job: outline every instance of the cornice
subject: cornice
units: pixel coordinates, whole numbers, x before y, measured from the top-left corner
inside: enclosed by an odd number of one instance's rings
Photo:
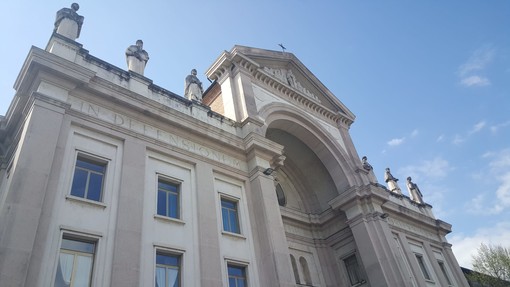
[[[268,87],[275,90],[289,101],[307,109],[317,115],[339,125],[345,125],[348,129],[355,120],[340,111],[334,111],[325,107],[317,100],[309,97],[297,90],[286,85],[272,76],[263,69],[263,67],[239,52],[235,51],[232,55],[225,51],[207,72],[208,77],[213,80],[219,80],[236,67],[244,70],[250,74],[254,78]]]

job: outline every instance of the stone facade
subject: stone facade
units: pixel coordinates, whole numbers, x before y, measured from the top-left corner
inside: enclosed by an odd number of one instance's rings
[[[168,254],[178,259],[180,286],[229,286],[229,266],[245,272],[240,278],[252,286],[468,286],[445,235],[451,231],[451,225],[435,218],[430,205],[415,203],[406,196],[392,193],[374,180],[373,171],[364,169],[349,133],[354,116],[293,54],[239,46],[221,54],[205,74],[215,82],[204,93],[202,102],[191,101],[157,86],[140,74],[120,69],[92,56],[76,41],[55,32],[45,50],[32,47],[15,84],[15,97],[0,126],[0,286],[54,286],[58,276],[79,280],[77,271],[63,268],[66,240],[88,243],[95,248],[89,253],[70,253],[91,263],[89,278],[91,286],[154,286],[160,280],[158,256]],[[104,168],[98,199],[75,193],[80,159]],[[177,187],[176,215],[161,214],[161,181]],[[224,202],[233,204],[235,208],[225,209]]]

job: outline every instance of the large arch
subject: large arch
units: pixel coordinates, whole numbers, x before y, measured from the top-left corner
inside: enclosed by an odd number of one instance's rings
[[[273,103],[264,107],[260,110],[259,115],[265,120],[265,124],[262,128],[266,137],[279,143],[285,146],[285,152],[287,157],[286,161],[295,163],[297,168],[301,169],[301,172],[308,173],[305,167],[296,160],[296,155],[293,161],[292,152],[292,137],[300,142],[296,144],[295,148],[300,145],[306,146],[313,154],[324,168],[324,170],[332,180],[337,195],[345,191],[354,185],[360,185],[360,179],[355,177],[355,173],[348,172],[357,169],[353,165],[347,153],[339,143],[312,118],[294,107],[279,103]]]

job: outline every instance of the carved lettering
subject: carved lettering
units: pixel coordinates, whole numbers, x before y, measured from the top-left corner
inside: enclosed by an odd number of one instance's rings
[[[87,102],[77,98],[71,97],[70,101],[72,109],[82,112],[88,115],[120,127],[125,128],[143,135],[163,142],[209,159],[217,161],[235,168],[246,170],[247,166],[246,163],[218,151],[183,138],[139,121]]]

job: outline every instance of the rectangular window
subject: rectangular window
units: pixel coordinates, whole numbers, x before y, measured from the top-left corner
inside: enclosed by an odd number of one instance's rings
[[[426,267],[423,256],[420,254],[415,254],[417,260],[420,268],[422,272],[425,279],[427,280],[431,280],[430,274],[429,273]]]
[[[452,284],[452,283],[448,275],[448,273],[446,269],[446,267],[443,261],[438,260],[438,263],[443,274],[446,280],[448,285],[451,286]]]
[[[247,287],[246,268],[243,266],[241,266],[228,264],[227,266],[228,270],[228,286],[231,287]]]
[[[181,286],[180,281],[181,257],[180,255],[166,254],[167,253],[157,252],[156,255],[156,263],[155,286],[158,287],[177,287]]]
[[[240,232],[238,217],[238,211],[237,202],[223,198],[221,198],[222,222],[223,220],[223,230],[228,232],[237,233],[239,234]]]
[[[344,259],[344,262],[350,282],[351,285],[355,285],[361,283],[362,283],[362,279],[361,279],[359,267],[356,256],[355,254],[352,255]]]
[[[79,153],[76,162],[71,190],[71,195],[95,201],[102,201],[102,196],[107,163],[103,161],[86,156]]]
[[[55,279],[54,287],[81,286],[91,286],[91,282],[95,249],[96,247],[94,242],[68,238],[63,237],[62,241],[59,258],[58,266]]]
[[[160,178],[158,181],[157,207],[157,214],[160,215],[177,219],[180,218],[180,212],[179,208],[180,198],[179,185],[168,181],[166,181]]]

